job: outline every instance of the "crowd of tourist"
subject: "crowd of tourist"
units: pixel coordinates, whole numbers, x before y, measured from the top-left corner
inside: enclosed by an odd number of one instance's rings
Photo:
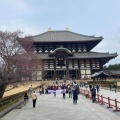
[[[57,90],[61,90],[62,95],[63,93],[63,98],[65,98],[66,94],[69,94],[69,98],[72,98],[73,96],[73,103],[77,103],[79,91],[79,87],[81,87],[77,84],[76,84],[75,80],[74,82],[64,83],[62,83],[62,82],[58,84],[57,82],[53,83],[52,85],[44,86],[40,86],[39,93],[41,94],[39,95],[44,94],[49,94],[49,90],[53,90],[54,98],[56,96],[56,92]],[[81,88],[83,86],[82,84]]]
[[[69,98],[73,98],[73,103],[75,103],[76,104],[78,99],[78,95],[80,92],[80,88],[83,87],[90,91],[92,96],[92,102],[95,102],[96,100],[96,93],[99,93],[101,85],[97,83],[96,85],[88,84],[90,85],[82,84],[84,83],[77,84],[76,81],[72,81],[71,83],[71,81],[67,83],[61,83],[63,82],[58,83],[57,81],[52,84],[53,85],[41,86],[39,88],[39,93],[40,95],[45,94],[50,94],[49,90],[50,92],[51,90],[54,96],[55,97],[56,97],[56,93],[57,91],[61,91],[63,99],[67,98],[66,97],[66,94],[69,94]],[[30,95],[32,97],[33,101],[33,107],[35,107],[36,102],[37,98],[37,94],[36,96],[35,91],[33,91],[32,84],[29,89]],[[117,86],[116,84],[112,85],[110,83],[110,91],[113,91],[113,88],[116,94]],[[24,101],[25,101],[25,105],[26,107],[26,102],[29,98],[25,92]]]

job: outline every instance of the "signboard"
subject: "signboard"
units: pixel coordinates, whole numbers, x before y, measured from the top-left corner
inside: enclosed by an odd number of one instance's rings
[[[61,94],[63,90],[56,90],[56,93]],[[53,94],[53,91],[55,90],[48,90],[48,94]]]

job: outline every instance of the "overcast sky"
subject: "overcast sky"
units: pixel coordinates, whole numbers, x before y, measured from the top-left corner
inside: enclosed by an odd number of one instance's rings
[[[104,52],[114,53],[118,52],[118,57],[108,62],[107,65],[111,64],[120,63],[120,55],[119,57],[120,51],[120,0],[0,0],[0,30],[9,30],[13,31],[18,29],[23,31],[26,35],[34,35],[46,32],[49,27],[53,30],[65,30],[66,27],[70,28],[70,31],[81,34],[88,35],[103,36],[104,39],[103,39],[101,43],[94,48],[93,51]]]

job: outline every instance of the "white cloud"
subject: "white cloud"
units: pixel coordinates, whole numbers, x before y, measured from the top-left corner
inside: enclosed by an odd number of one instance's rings
[[[0,28],[0,30],[5,31],[9,31],[13,32],[14,31],[19,30],[23,31],[23,36],[30,35],[34,35],[39,34],[43,32],[42,27],[41,29],[34,26],[25,25],[21,24],[17,25],[14,25],[10,26],[0,25],[1,30]]]

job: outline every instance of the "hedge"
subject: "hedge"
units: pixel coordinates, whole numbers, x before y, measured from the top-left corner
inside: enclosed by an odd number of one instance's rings
[[[112,87],[115,83],[116,84],[118,83],[115,81],[88,81],[87,84],[91,84],[90,83],[95,86],[96,86],[97,83],[101,85],[101,87],[109,87],[111,83]],[[119,86],[118,88],[120,88]]]

